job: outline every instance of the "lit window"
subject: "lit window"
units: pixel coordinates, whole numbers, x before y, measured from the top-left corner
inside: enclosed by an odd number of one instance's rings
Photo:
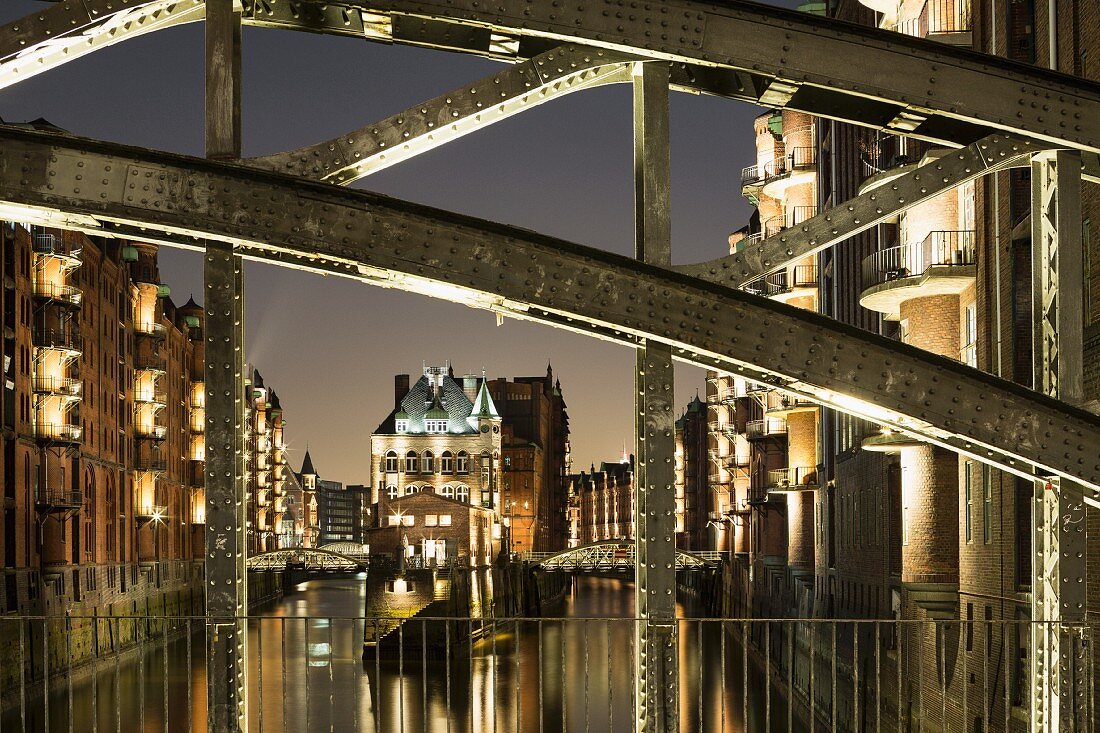
[[[460,451],[457,456],[457,473],[462,474],[467,474],[469,471],[469,455],[464,451]]]
[[[439,515],[438,520],[438,524],[442,527],[446,527],[451,526],[452,522],[452,516],[448,514]]]
[[[412,515],[403,515],[401,518],[401,525],[407,527],[411,527],[415,525],[415,517]]]
[[[434,472],[435,468],[434,463],[434,456],[431,451],[427,451],[423,454],[422,461],[422,472],[430,474]]]
[[[454,497],[455,491],[453,486],[449,484],[445,484],[440,491],[441,495],[447,498],[453,499]]]
[[[456,499],[464,503],[469,503],[470,494],[470,490],[468,486],[464,485],[459,485],[456,490]]]
[[[961,359],[967,366],[977,367],[976,351],[977,341],[977,330],[976,307],[976,303],[972,303],[966,307],[965,312],[963,343]]]
[[[398,494],[398,490],[397,486],[393,485],[386,486],[386,495],[389,500],[393,500],[397,498]]]
[[[401,522],[401,517],[397,515],[391,515],[387,517],[388,521],[388,526],[399,526]]]
[[[400,420],[396,420],[396,433],[406,433],[408,430],[408,419],[402,419]]]
[[[454,467],[454,462],[452,453],[449,451],[445,451],[441,457],[441,472],[445,474],[453,473]]]
[[[414,485],[407,485],[404,490],[404,495],[410,495],[414,494],[418,492],[418,487]]]
[[[406,456],[405,464],[405,469],[406,473],[416,473],[418,470],[418,457],[416,451],[409,451]]]
[[[973,501],[972,490],[972,462],[967,460],[964,464],[965,507],[965,518],[964,522],[965,530],[965,540],[968,544],[972,542],[972,524],[973,518],[972,505]]]
[[[425,519],[424,524],[428,527],[434,527],[438,526],[438,515],[428,514],[430,515],[425,515]]]
[[[386,453],[385,462],[385,471],[389,473],[394,473],[398,471],[398,457],[395,451],[390,451]]]
[[[983,493],[983,540],[986,545],[992,542],[993,525],[992,512],[992,471],[987,464],[982,464],[982,471]]]

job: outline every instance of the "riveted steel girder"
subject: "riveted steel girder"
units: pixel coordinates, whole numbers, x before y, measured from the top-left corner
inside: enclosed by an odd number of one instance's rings
[[[201,20],[205,17],[205,0],[65,0],[0,27],[0,85],[1,89],[112,44],[176,25]]]
[[[566,45],[514,65],[494,75],[423,103],[380,121],[334,139],[296,150],[249,160],[253,165],[289,174],[348,185],[361,178],[562,95],[608,83],[629,81],[629,62],[636,58],[618,52]]]
[[[739,0],[652,2],[627,6],[605,0],[572,5],[506,0],[491,5],[475,0],[344,0],[245,0],[245,22],[330,33],[341,32],[378,40],[413,42],[419,32],[422,44],[516,58],[525,42],[543,52],[546,42],[572,42],[655,58],[664,58],[701,70],[687,72],[688,82],[734,91],[748,78],[755,88],[735,93],[769,106],[781,106],[868,126],[908,133],[928,139],[968,144],[994,127],[1094,152],[1100,151],[1100,86],[1093,82],[921,39]],[[0,60],[17,53],[42,54],[57,36],[27,27],[27,18],[0,29]],[[121,0],[135,10],[159,0]],[[38,66],[40,71],[63,62],[63,57],[51,57]],[[704,69],[733,72],[733,76],[711,78]],[[416,30],[393,33],[411,24]],[[468,43],[458,36],[477,36]]]
[[[732,254],[706,262],[675,267],[679,272],[735,287],[740,287],[829,247],[895,216],[907,209],[930,199],[963,183],[1028,160],[1033,152],[1045,149],[1046,145],[997,132],[962,149],[946,151],[940,156],[826,211]]]
[[[595,249],[511,227],[362,192],[195,158],[25,130],[0,127],[0,215],[21,220],[51,219],[51,212],[65,212],[64,225],[110,236],[114,233],[200,245],[202,238],[232,242],[242,255],[354,278],[628,342],[648,339],[670,344],[677,359],[763,382],[1024,475],[1058,475],[1082,483],[1091,502],[1100,494],[1100,417],[942,357],[840,324],[823,316]]]

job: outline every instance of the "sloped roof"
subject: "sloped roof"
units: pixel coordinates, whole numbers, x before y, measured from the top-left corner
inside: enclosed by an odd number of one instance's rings
[[[314,467],[308,447],[305,454],[301,471],[299,473],[303,475],[309,474],[310,475],[318,475]]]
[[[421,376],[402,399],[400,404],[383,421],[374,432],[378,434],[396,434],[396,418],[408,420],[408,433],[426,433],[424,419],[448,419],[448,433],[457,434],[465,434],[477,432],[476,424],[472,428],[467,419],[474,412],[474,405],[458,382],[449,374],[442,377],[442,386],[438,394],[427,376]],[[484,379],[480,385],[484,390]]]

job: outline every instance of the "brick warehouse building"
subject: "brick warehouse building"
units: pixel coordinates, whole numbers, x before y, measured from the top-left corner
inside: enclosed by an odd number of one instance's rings
[[[155,245],[0,222],[4,294],[2,299],[4,378],[0,464],[4,492],[3,521],[0,525],[4,583],[0,612],[44,616],[162,614],[202,613],[203,602],[205,410],[202,310],[193,300],[176,307],[160,278]],[[251,373],[253,399],[248,421],[252,443],[250,517],[254,517],[257,503],[277,504],[283,463],[282,417],[278,397],[264,388],[259,374]],[[94,638],[104,654],[132,641],[137,627],[122,627],[94,636],[85,622],[76,621],[71,636],[74,661],[91,654]],[[65,634],[50,638],[50,663],[56,669],[66,660]],[[20,663],[1,663],[0,689],[18,683]],[[43,660],[36,654],[27,658],[27,680],[40,674]],[[42,650],[41,627],[31,627],[27,642]],[[5,638],[5,649],[18,649],[17,638]]]
[[[943,720],[951,730],[1025,730],[1029,719],[1029,631],[1016,623],[1030,619],[1032,483],[958,456],[726,375],[711,374],[707,392],[712,487],[723,506],[724,520],[713,544],[733,552],[729,611],[735,615],[875,619],[925,619],[957,622],[940,639],[930,627],[909,626],[899,637],[883,640],[882,692],[893,707],[884,729],[941,731]],[[1030,386],[1032,381],[1030,169],[1021,168],[990,175],[911,209],[902,215],[747,287],[757,292],[905,342]],[[757,162],[742,172],[742,191],[757,208],[749,225],[730,237],[731,250],[746,246],[945,154],[926,143],[785,110],[762,113],[754,125]],[[988,52],[1097,80],[1100,76],[1100,4],[1069,0],[1057,3],[1053,30],[1044,0],[974,3],[964,0],[843,0],[802,6],[804,10]],[[1100,199],[1097,185],[1083,186],[1081,241],[1084,254],[1085,400],[1093,405],[1100,396],[1100,310],[1099,257],[1093,244]],[[1089,547],[1088,615],[1100,614],[1100,547]],[[850,697],[838,707],[839,728],[850,730],[855,716]],[[855,639],[841,637],[839,656],[850,655]],[[1089,532],[1100,531],[1098,512],[1088,509]],[[992,669],[990,681],[974,671]],[[951,649],[942,669],[936,659]]]

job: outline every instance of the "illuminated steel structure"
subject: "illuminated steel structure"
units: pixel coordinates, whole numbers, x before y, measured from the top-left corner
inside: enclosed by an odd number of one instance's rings
[[[10,218],[117,236],[206,250],[207,568],[210,662],[210,727],[216,731],[246,729],[243,613],[245,606],[245,468],[242,256],[422,293],[629,344],[637,350],[637,611],[645,620],[637,648],[637,719],[639,730],[676,730],[678,692],[671,597],[674,582],[672,358],[732,374],[860,417],[1048,486],[1037,526],[1034,620],[1049,623],[1033,673],[1034,730],[1054,731],[1072,724],[1079,623],[1084,620],[1084,504],[1100,505],[1100,419],[1071,405],[1080,376],[1081,329],[1072,316],[1081,281],[1071,221],[1080,217],[1080,177],[1096,180],[1100,135],[1100,86],[1076,78],[916,39],[744,2],[583,3],[390,0],[376,3],[273,0],[93,0],[60,3],[0,29],[0,85],[9,85],[120,39],[205,16],[207,41],[207,160],[25,130],[0,130],[0,202]],[[1040,263],[1037,316],[1050,362],[1040,363],[1042,395],[951,360],[844,326],[822,316],[733,288],[770,275],[961,183],[1010,165],[1036,166],[1035,262]],[[670,268],[667,103],[669,88],[702,92],[869,126],[954,148],[950,153],[855,199],[766,235],[739,253],[694,267]],[[600,83],[629,81],[635,87],[637,261],[538,234],[336,186],[563,93]],[[240,161],[240,31],[242,23],[444,48],[518,62],[494,77],[311,149],[252,161]]]

